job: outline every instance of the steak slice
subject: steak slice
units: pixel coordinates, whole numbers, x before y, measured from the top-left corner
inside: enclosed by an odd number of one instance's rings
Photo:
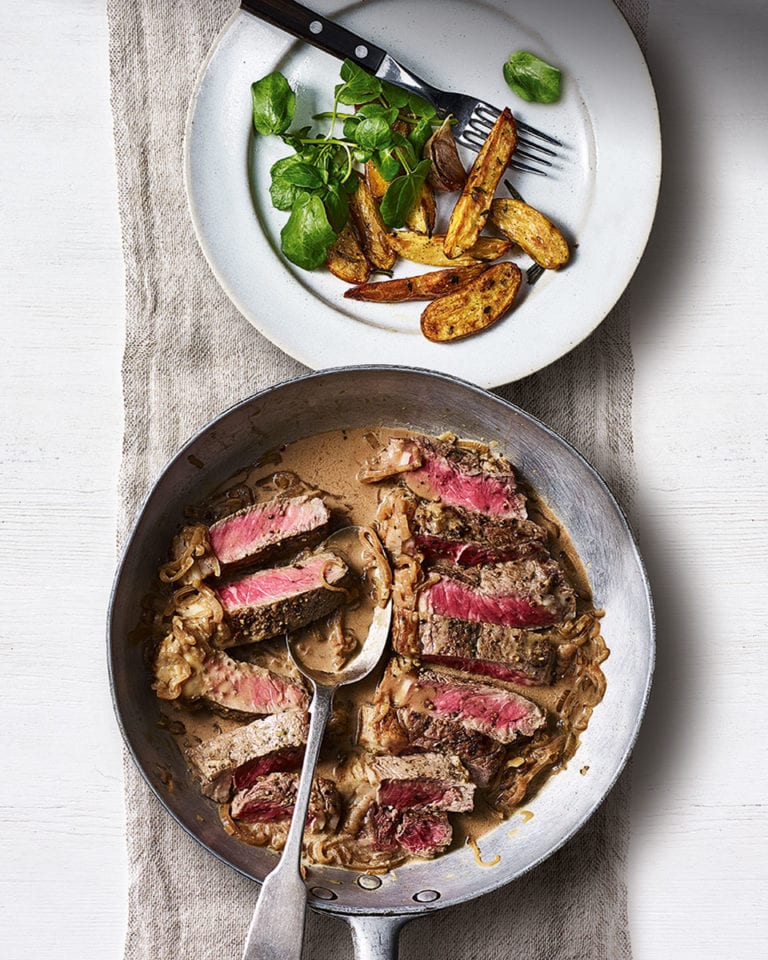
[[[367,760],[364,765],[364,772],[372,784],[378,784],[376,799],[380,806],[390,806],[402,810],[413,808],[459,812],[473,810],[475,785],[470,781],[466,770],[457,757],[438,753],[424,753],[405,756],[379,756]]]
[[[516,563],[502,563],[480,568],[466,568],[438,565],[437,570],[442,576],[438,582],[426,587],[419,595],[418,605],[421,616],[437,615],[456,619],[498,624],[513,627],[532,627],[547,626],[575,616],[575,593],[566,581],[558,564],[552,560],[526,560]]]
[[[429,713],[422,713],[406,708],[390,708],[382,710],[381,706],[364,706],[361,711],[360,742],[370,749],[379,749],[399,752],[417,749],[448,752],[459,757],[475,783],[480,786],[486,786],[497,772],[504,758],[504,747],[489,737],[467,728],[460,723],[442,719]]]
[[[328,528],[331,517],[330,512],[321,498],[304,495],[285,499],[276,498],[267,502],[253,505],[221,519],[209,527],[209,536],[212,548],[222,565],[238,565],[246,562],[263,563],[293,550],[319,542]]]
[[[231,815],[233,819],[249,823],[256,823],[291,820],[298,787],[299,775],[295,773],[276,772],[263,777],[247,789],[236,793],[231,802]],[[341,804],[334,782],[323,778],[316,778],[312,784],[307,822],[316,831],[335,830],[339,821]]]
[[[184,696],[194,699],[201,698],[229,710],[250,714],[277,714],[295,710],[306,711],[309,705],[309,699],[304,688],[291,680],[256,664],[237,661],[222,652],[216,652],[205,661],[201,674],[193,678],[189,686],[184,688]]]
[[[336,609],[349,596],[344,586],[348,578],[348,566],[332,552],[323,552],[293,565],[262,570],[218,587],[218,596],[229,621],[232,636],[224,643],[227,647],[245,643],[255,642],[298,629]]]
[[[412,521],[414,532],[418,535],[452,541],[475,542],[494,550],[514,549],[520,544],[534,541],[544,544],[547,538],[546,530],[531,520],[489,516],[468,511],[457,506],[449,506],[444,503],[419,501],[413,512]]]
[[[252,786],[258,778],[273,772],[297,770],[301,765],[307,733],[306,715],[296,710],[255,720],[230,732],[224,733],[187,750],[186,756],[200,778],[202,793],[220,803],[227,802],[233,789],[240,791]]]
[[[407,552],[420,554],[427,563],[442,561],[461,566],[474,566],[529,559],[545,559],[548,555],[546,549],[542,544],[536,541],[522,542],[514,546],[500,549],[491,548],[482,543],[453,541],[427,535],[418,534],[407,545]]]
[[[468,621],[434,615],[420,619],[418,633],[418,656],[424,662],[444,665],[462,671],[523,685],[550,685],[554,679],[557,651],[556,646],[548,640],[548,635],[496,624]]]
[[[403,815],[396,832],[396,840],[408,853],[419,858],[430,859],[445,851],[452,841],[452,829],[447,814],[441,811],[408,810]]]
[[[402,661],[392,660],[389,665],[377,689],[377,699],[388,699],[396,707],[407,707],[422,713],[430,713],[440,718],[459,722],[467,728],[484,734],[504,744],[512,743],[520,736],[529,737],[546,722],[545,712],[533,702],[509,690],[425,669],[418,670]]]
[[[358,475],[359,480],[370,482],[401,474],[409,488],[420,497],[465,509],[472,512],[505,518],[526,519],[526,498],[518,489],[517,481],[512,468],[506,461],[477,449],[465,449],[448,442],[420,436],[412,438],[393,438],[366,466]]]

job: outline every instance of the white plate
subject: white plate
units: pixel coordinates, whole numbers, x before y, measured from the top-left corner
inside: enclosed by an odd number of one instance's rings
[[[486,332],[451,344],[432,344],[419,334],[419,317],[424,304],[365,304],[343,299],[344,284],[324,270],[306,272],[285,261],[279,250],[279,232],[288,215],[272,209],[268,195],[270,165],[291,151],[277,138],[257,138],[252,134],[250,84],[272,70],[281,70],[297,92],[297,122],[329,107],[341,62],[244,13],[237,13],[225,28],[207,63],[190,106],[185,141],[185,176],[191,211],[200,244],[217,278],[238,309],[271,341],[313,369],[359,363],[409,364],[456,375],[488,387],[525,377],[570,351],[602,321],[628,284],[645,247],[655,211],[660,177],[660,137],[655,97],[646,65],[633,35],[611,0],[536,0],[468,2],[458,0],[376,0],[348,5],[316,0],[313,7],[380,46],[435,85],[475,95],[500,107],[509,104],[520,118],[560,138],[568,146],[559,168],[548,178],[517,172],[511,178],[525,199],[551,217],[578,246],[568,266],[559,273],[546,272],[534,287],[524,285],[514,309]],[[502,76],[502,63],[516,49],[527,49],[562,68],[565,94],[555,105],[526,104],[509,91]],[[419,273],[418,265],[400,263],[395,275]],[[512,255],[524,269],[531,261]]]

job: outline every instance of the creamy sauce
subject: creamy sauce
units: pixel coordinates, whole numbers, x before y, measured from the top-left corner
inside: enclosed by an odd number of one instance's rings
[[[201,504],[188,510],[189,520],[209,524],[250,504],[273,498],[278,492],[318,491],[340,524],[372,525],[380,500],[398,483],[398,477],[375,484],[364,484],[355,479],[360,469],[390,437],[409,435],[405,430],[378,428],[346,430],[313,436],[268,452],[256,465],[244,468]],[[350,759],[362,751],[355,744],[359,706],[370,703],[388,657],[385,653],[382,664],[366,680],[340,691],[336,701],[335,728],[331,727],[318,768],[318,775],[334,780],[341,793],[351,792],[357,783],[350,781]],[[529,516],[550,531],[549,551],[560,563],[578,595],[578,613],[591,610],[591,594],[585,570],[564,530],[533,490],[526,489]],[[173,733],[183,749],[241,725],[244,719],[216,715],[205,707],[173,701],[163,705],[163,725]],[[476,841],[506,818],[491,807],[478,789],[473,813],[449,815],[454,829],[453,848],[471,844],[476,858],[484,867],[493,865],[480,859]],[[504,684],[540,705],[550,714],[556,714],[573,691],[576,677],[566,675],[547,688]],[[301,654],[310,658],[313,664],[328,664],[332,651],[326,637],[327,626],[322,621],[308,629],[299,641]],[[286,671],[285,642],[278,639],[250,645],[248,649],[260,665]],[[368,631],[369,611],[346,614],[346,627],[360,642]],[[514,770],[524,762],[525,745],[511,746],[507,766]],[[555,770],[576,750],[579,730],[574,730],[571,747]],[[521,811],[524,821],[533,815],[528,811]],[[594,660],[604,658],[598,648]],[[586,709],[585,727],[592,706]],[[540,779],[554,772],[550,767]]]

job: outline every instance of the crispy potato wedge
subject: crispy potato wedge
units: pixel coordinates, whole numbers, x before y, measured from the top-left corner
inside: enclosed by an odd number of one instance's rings
[[[499,182],[506,169],[516,144],[517,138],[515,121],[509,109],[505,108],[500,115],[477,156],[451,216],[446,233],[444,249],[447,256],[452,259],[461,255],[475,244],[490,212],[490,204]]]
[[[521,283],[521,271],[515,263],[504,262],[487,268],[483,273],[456,292],[437,299],[428,305],[421,314],[421,330],[425,337],[434,342],[448,342],[466,337],[487,328],[497,321],[511,306]]]
[[[365,179],[374,197],[379,200],[382,198],[390,182],[382,177],[372,160],[369,160],[365,166]]]
[[[378,205],[365,179],[359,178],[358,187],[349,199],[350,212],[366,255],[373,266],[381,270],[390,271],[395,262],[396,254],[388,241],[388,231],[381,218]]]
[[[371,271],[371,264],[365,255],[351,224],[347,223],[342,230],[327,255],[326,264],[331,273],[348,283],[363,284],[367,281]]]
[[[445,255],[444,248],[445,235],[435,233],[430,236],[412,231],[403,230],[388,234],[388,241],[396,253],[409,261],[437,267],[468,266],[479,261],[491,261],[499,259],[512,247],[511,241],[501,238],[479,237],[476,243],[462,255],[452,259]]]
[[[509,198],[494,199],[491,205],[490,220],[502,233],[519,246],[538,264],[545,269],[558,269],[568,262],[570,254],[567,242],[558,229],[542,214],[534,208],[523,202]]]
[[[445,270],[439,270],[416,276],[385,281],[366,283],[362,283],[345,291],[344,297],[352,299],[373,302],[387,303],[434,299],[456,291],[488,269],[488,265],[484,263],[476,263],[470,266],[456,267]]]
[[[422,186],[418,202],[411,211],[406,219],[406,226],[410,229],[417,232],[431,235],[434,229],[436,217],[436,205],[434,193],[431,187],[426,181]]]

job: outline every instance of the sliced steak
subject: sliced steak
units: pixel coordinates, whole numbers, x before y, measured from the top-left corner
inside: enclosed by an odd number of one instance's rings
[[[549,685],[553,682],[557,653],[557,647],[548,639],[548,635],[496,624],[468,621],[433,615],[420,620],[418,634],[418,656],[423,662],[439,664],[473,674],[493,677],[500,680],[525,685]]]
[[[422,436],[413,438],[392,438],[385,448],[376,455],[358,476],[361,480],[371,482],[402,473],[409,488],[420,497],[465,509],[472,512],[505,518],[526,519],[526,498],[518,489],[517,481],[511,466],[503,460],[480,450],[461,448],[451,443]]]
[[[407,552],[421,555],[428,564],[444,561],[461,566],[474,566],[529,559],[545,559],[548,555],[546,549],[542,544],[536,541],[522,542],[512,547],[497,549],[489,547],[482,543],[453,541],[427,535],[417,535],[407,545]]]
[[[248,714],[278,714],[291,711],[308,709],[309,699],[305,688],[287,678],[255,664],[235,660],[222,652],[216,652],[205,661],[201,674],[194,678],[193,698],[201,697],[225,709]]]
[[[452,841],[452,829],[447,814],[440,811],[409,810],[404,813],[396,832],[396,840],[408,853],[419,858],[430,859],[445,851]]]
[[[401,810],[415,808],[461,812],[473,810],[475,784],[470,782],[467,771],[457,757],[438,753],[424,753],[405,756],[380,756],[367,760],[364,766],[369,782],[378,785],[377,802],[382,806],[392,806]]]
[[[566,581],[558,564],[552,560],[527,560],[516,563],[502,563],[480,568],[465,568],[437,565],[442,579],[420,592],[418,603],[420,615],[427,616],[434,614],[455,619],[491,623],[514,627],[532,627],[547,626],[575,616],[575,595],[573,589]]]
[[[375,850],[392,853],[399,850],[423,859],[430,859],[442,852],[449,846],[452,839],[452,829],[446,812],[417,809],[403,811],[391,806],[373,804],[367,813],[359,836],[368,836],[372,845]]]
[[[248,507],[218,521],[209,528],[211,547],[222,565],[238,565],[246,562],[263,563],[284,555],[289,551],[312,545],[320,541],[328,528],[331,517],[330,512],[321,498],[304,495],[285,499],[278,498]]]
[[[511,743],[521,736],[530,736],[546,722],[545,712],[533,702],[509,690],[440,673],[435,670],[419,669],[409,666],[403,661],[392,660],[377,690],[377,699],[388,699],[396,708],[407,707],[422,713],[430,713],[440,718],[459,722],[467,728],[484,734],[501,743]]]
[[[532,521],[525,519],[503,518],[474,513],[457,506],[449,506],[443,503],[419,501],[413,512],[412,525],[415,534],[449,541],[474,542],[499,551],[513,549],[522,543],[535,542],[545,543],[547,538],[546,530]]]
[[[214,738],[187,750],[186,756],[201,779],[201,790],[203,794],[221,803],[229,799],[232,789],[239,791],[249,788],[260,777],[273,772],[297,770],[301,765],[307,733],[306,715],[296,710],[255,720],[248,724]]]
[[[383,709],[379,706],[363,706],[361,714],[360,742],[369,748],[399,752],[417,749],[448,752],[459,757],[477,785],[486,786],[497,772],[504,758],[504,748],[501,744],[474,730],[468,729],[460,723],[440,718],[428,713],[422,713],[406,708],[393,708]]]
[[[299,774],[279,772],[269,774],[247,789],[236,793],[231,804],[231,816],[236,820],[252,823],[289,820],[292,816],[297,793]],[[317,777],[312,785],[307,824],[316,830],[335,830],[340,818],[340,800],[335,785],[329,780]]]
[[[218,595],[229,622],[232,634],[225,646],[258,641],[297,629],[335,610],[349,596],[343,586],[348,578],[348,568],[342,560],[331,552],[323,552],[293,565],[262,570],[218,587]]]

